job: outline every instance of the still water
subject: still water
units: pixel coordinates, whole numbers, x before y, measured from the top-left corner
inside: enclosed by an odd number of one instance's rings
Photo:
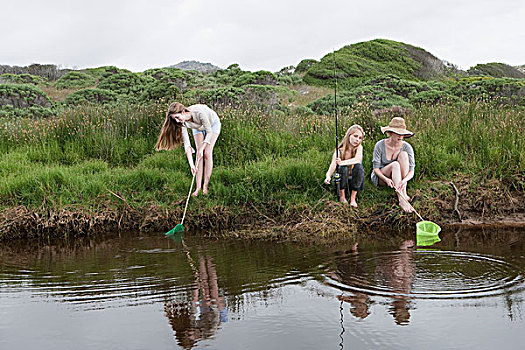
[[[442,241],[431,246],[415,247],[411,234],[375,234],[371,238],[328,246],[254,241],[210,240],[188,234],[182,239],[169,239],[160,234],[145,235],[131,234],[112,237],[51,242],[19,242],[0,245],[0,349],[275,349],[522,349],[525,342],[525,233],[524,229],[505,231],[475,231],[441,232]]]

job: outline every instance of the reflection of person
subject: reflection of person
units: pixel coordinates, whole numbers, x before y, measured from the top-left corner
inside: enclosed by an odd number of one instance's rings
[[[156,150],[171,150],[176,148],[183,142],[186,155],[192,172],[196,177],[196,189],[192,195],[196,196],[202,188],[204,194],[208,194],[208,188],[213,168],[213,150],[221,130],[221,123],[217,113],[207,106],[200,104],[187,107],[175,101],[169,106],[166,117],[156,144]],[[197,168],[194,164],[192,154],[194,151],[191,146],[187,130],[191,128],[197,149]],[[204,170],[204,182],[202,182],[203,174]]]
[[[219,290],[216,270],[211,257],[200,257],[198,267],[195,271],[195,284],[192,292],[191,303],[181,302],[170,302],[165,305],[165,313],[178,341],[178,344],[186,349],[190,349],[200,340],[212,337],[222,322],[227,322],[227,311],[224,298],[219,296]],[[190,262],[193,268],[193,261]]]
[[[412,132],[406,129],[405,120],[400,117],[394,117],[386,127],[381,127],[382,133],[387,133],[389,137],[376,143],[373,155],[373,170],[371,174],[371,180],[377,186],[387,186],[397,189],[397,193],[400,206],[406,212],[410,212],[414,209],[407,203],[410,199],[407,193],[407,182],[413,178],[414,174],[415,162],[413,147],[403,139],[414,136]]]
[[[330,184],[331,177],[336,169],[340,177],[340,189],[339,198],[342,203],[347,203],[345,191],[348,189],[350,192],[350,205],[357,208],[356,196],[358,191],[362,191],[364,186],[364,169],[362,165],[363,148],[362,143],[364,136],[364,131],[362,127],[358,125],[352,125],[347,131],[338,148],[334,153],[328,170],[325,177],[324,184]]]
[[[337,265],[338,274],[331,274],[333,278],[338,280],[351,286],[355,286],[356,283],[362,283],[361,280],[366,284],[369,282],[364,282],[365,268],[357,250],[358,243],[355,243],[352,248],[352,252],[351,259],[343,261]],[[339,295],[338,300],[350,303],[350,313],[356,317],[364,319],[370,314],[369,306],[370,302],[369,296],[364,293],[354,291],[351,295]]]
[[[399,254],[393,256],[392,260],[388,260],[376,267],[376,272],[378,276],[384,278],[389,289],[396,294],[393,298],[391,306],[389,310],[398,325],[407,325],[410,318],[410,303],[406,294],[410,293],[415,272],[415,268],[413,260],[413,254],[410,248],[414,246],[413,240],[406,240],[400,247]]]
[[[337,271],[327,273],[330,277],[354,289],[351,294],[339,295],[338,299],[350,304],[350,311],[353,316],[364,319],[371,313],[369,307],[373,302],[366,292],[372,284],[371,280],[375,280],[373,283],[383,284],[389,292],[394,293],[389,310],[397,325],[407,325],[410,318],[410,302],[407,294],[411,291],[415,270],[411,248],[415,243],[411,240],[406,240],[401,245],[398,254],[390,255],[386,255],[377,266],[373,266],[375,272],[375,276],[369,276],[367,270],[366,261],[361,254],[357,253],[357,243],[353,246],[351,258],[337,262]],[[356,290],[366,290],[362,292]]]

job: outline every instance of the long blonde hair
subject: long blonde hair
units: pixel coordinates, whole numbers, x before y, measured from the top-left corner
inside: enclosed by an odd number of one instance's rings
[[[338,148],[341,152],[341,157],[340,157],[342,160],[349,159],[353,158],[356,154],[357,150],[358,147],[354,147],[350,144],[349,139],[352,134],[357,130],[361,132],[363,137],[363,140],[365,134],[363,129],[360,125],[356,124],[350,127],[347,131],[345,135],[339,145]],[[347,158],[345,157],[346,153],[349,149],[351,155]]]
[[[177,148],[181,144],[182,138],[182,125],[171,118],[171,115],[179,113],[189,111],[186,107],[180,103],[174,101],[169,107],[167,111],[165,120],[160,132],[156,145],[156,151],[165,150],[171,150]]]

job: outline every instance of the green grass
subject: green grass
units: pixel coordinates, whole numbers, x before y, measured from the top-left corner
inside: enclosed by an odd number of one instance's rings
[[[87,106],[65,110],[56,118],[42,120],[14,119],[0,119],[0,207],[23,205],[33,208],[75,205],[93,207],[109,202],[122,204],[121,200],[110,194],[108,190],[118,194],[135,208],[154,203],[166,208],[186,197],[192,177],[183,152],[179,149],[168,152],[154,152],[154,144],[164,118],[165,105],[153,104],[149,106],[128,106],[106,107]],[[211,194],[205,201],[208,206],[218,205],[235,208],[251,203],[258,204],[272,203],[283,208],[295,205],[313,205],[330,191],[322,183],[334,146],[334,118],[329,116],[312,116],[239,110],[230,107],[219,111],[223,128],[214,153],[215,167],[210,188]],[[424,189],[432,180],[449,180],[465,175],[476,179],[495,178],[513,182],[523,178],[525,166],[524,109],[499,107],[490,104],[473,102],[467,105],[446,105],[424,106],[406,117],[408,127],[417,135],[408,141],[414,146],[416,157],[416,176],[410,186]],[[371,159],[374,143],[383,138],[378,127],[388,124],[389,116],[375,117],[365,104],[349,113],[339,116],[339,140],[351,124],[358,123],[365,127],[364,164],[368,176],[371,170]],[[364,206],[383,201],[390,193],[376,189],[368,182],[359,200]]]

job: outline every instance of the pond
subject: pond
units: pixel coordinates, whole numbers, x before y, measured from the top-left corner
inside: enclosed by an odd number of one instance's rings
[[[521,348],[525,340],[524,302],[525,294],[525,232],[522,228],[509,230],[445,231],[441,233],[441,241],[431,246],[415,247],[413,234],[376,233],[365,239],[327,246],[284,242],[213,240],[191,233],[170,239],[161,234],[122,234],[101,238],[66,240],[55,242],[24,241],[0,244],[0,349],[223,349],[418,349],[427,348],[468,349]]]

